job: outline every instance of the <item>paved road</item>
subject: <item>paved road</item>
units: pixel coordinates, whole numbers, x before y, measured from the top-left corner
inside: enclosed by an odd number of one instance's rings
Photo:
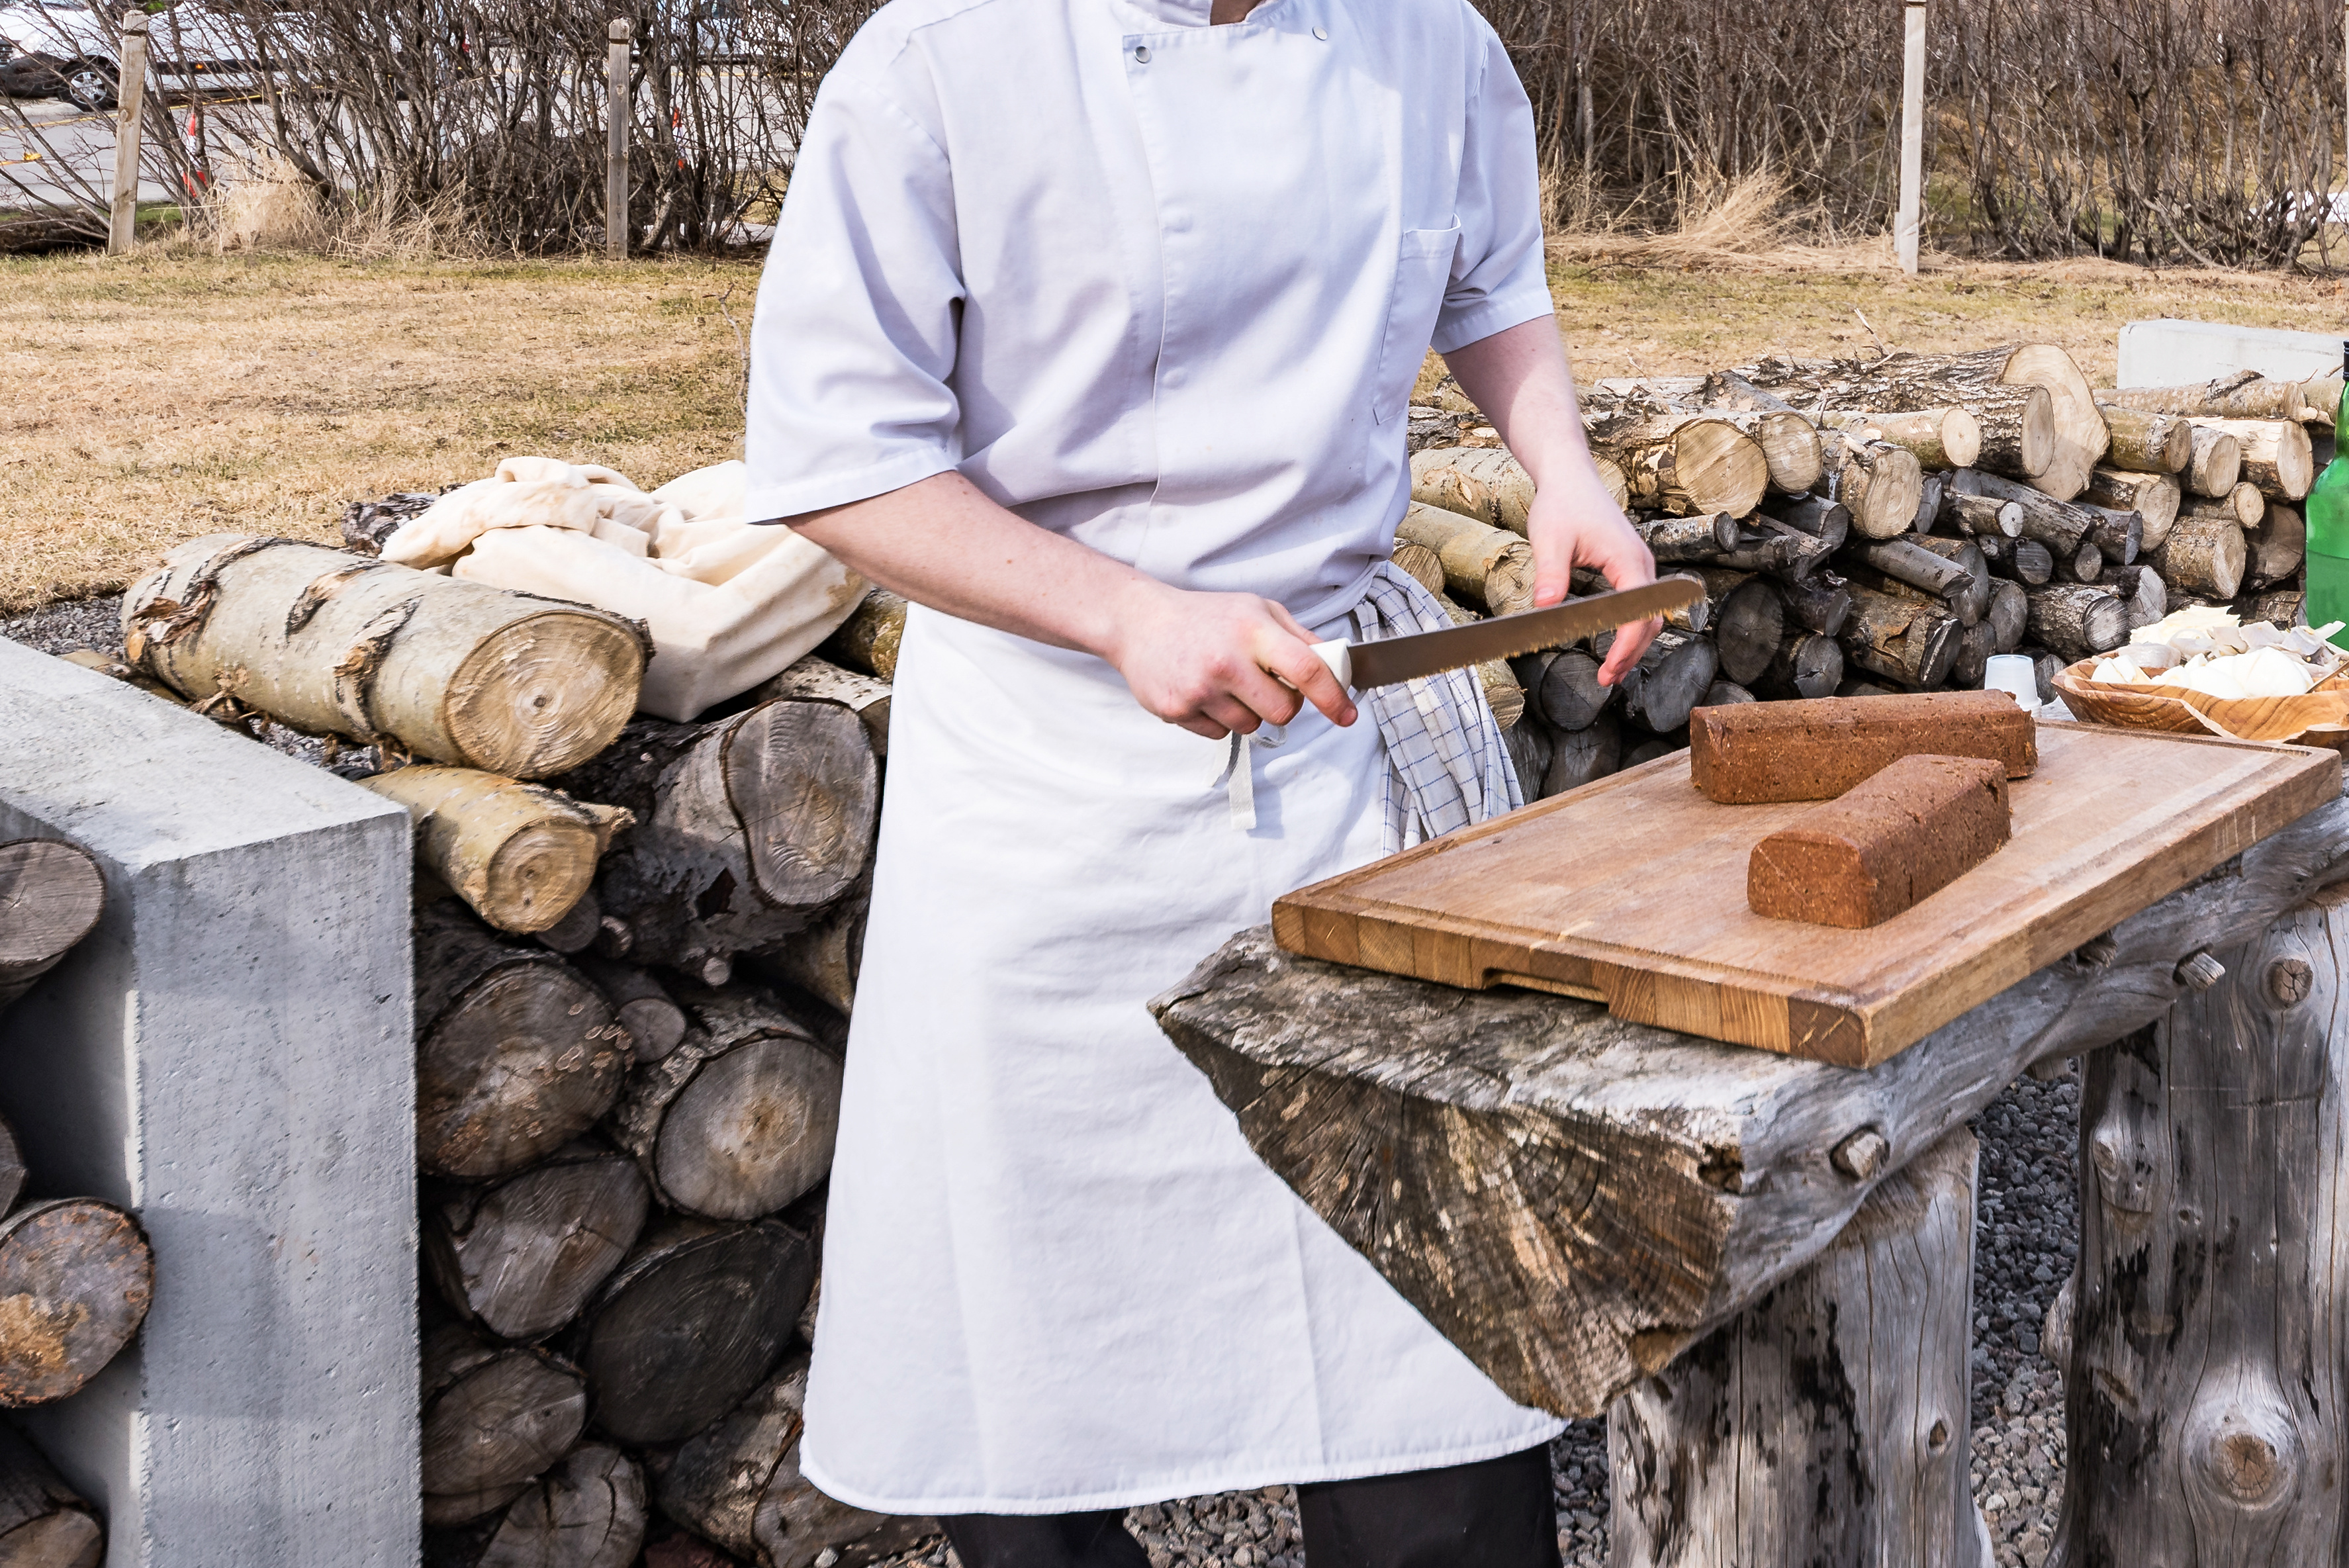
[[[0,105],[0,173],[11,177],[16,184],[0,181],[0,206],[17,206],[30,201],[75,201],[83,195],[80,182],[59,175],[59,169],[71,169],[103,201],[110,196],[116,141],[112,114],[90,115],[60,101],[15,99]],[[209,129],[215,153],[227,143],[217,139],[233,130],[251,111],[247,105],[225,105],[208,108]],[[150,158],[141,175],[138,195],[142,202],[176,200],[177,191],[158,177]],[[188,111],[184,105],[169,108],[174,125],[184,129]],[[30,129],[16,118],[20,110]]]

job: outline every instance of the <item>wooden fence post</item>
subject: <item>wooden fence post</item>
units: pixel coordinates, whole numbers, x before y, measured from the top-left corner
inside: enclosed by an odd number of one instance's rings
[[[1899,205],[1895,233],[1898,260],[1903,273],[1913,277],[1919,272],[1926,43],[1927,0],[1907,0],[1904,6],[1905,41]]]
[[[136,10],[123,19],[117,91],[117,141],[108,247],[109,254],[125,254],[131,249],[134,238],[147,59],[149,16]]]
[[[631,25],[626,19],[614,19],[608,27],[607,105],[606,253],[608,260],[624,261],[628,253],[630,236],[628,150],[630,119],[630,54]]]

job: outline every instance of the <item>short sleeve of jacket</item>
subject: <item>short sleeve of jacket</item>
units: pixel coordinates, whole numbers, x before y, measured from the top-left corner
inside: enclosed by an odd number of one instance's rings
[[[1433,348],[1444,354],[1528,320],[1550,315],[1555,309],[1547,287],[1540,195],[1532,113],[1526,95],[1498,37],[1478,18],[1485,46],[1480,83],[1469,101],[1455,208],[1462,232],[1453,272],[1433,339]]]
[[[958,461],[958,406],[947,379],[955,361],[961,284],[950,167],[939,144],[883,85],[854,68],[836,69],[822,88],[797,158],[759,291],[752,329],[746,447],[749,518],[767,521],[880,495],[950,469]]]

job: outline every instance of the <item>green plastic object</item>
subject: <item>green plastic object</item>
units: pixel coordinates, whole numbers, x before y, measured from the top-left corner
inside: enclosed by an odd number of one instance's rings
[[[2306,548],[2304,618],[2309,625],[2319,627],[2333,622],[2349,622],[2349,425],[2342,422],[2349,418],[2349,342],[2344,342],[2344,388],[2335,424],[2336,453],[2315,481],[2305,501]],[[2349,648],[2349,627],[2331,638],[2334,645]]]

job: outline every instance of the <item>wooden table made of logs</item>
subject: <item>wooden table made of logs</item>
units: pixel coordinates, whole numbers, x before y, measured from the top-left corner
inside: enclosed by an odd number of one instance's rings
[[[1967,1433],[1974,1146],[1965,1122],[2033,1064],[2082,1056],[2080,1246],[2064,1378],[2069,1470],[2053,1563],[2176,1568],[2349,1563],[2349,798],[2331,800],[1869,1070],[1833,1067],[1613,1019],[1600,1006],[1518,990],[1468,991],[1282,954],[1266,927],[1242,933],[1152,1006],[1167,1034],[1211,1078],[1259,1155],[1444,1333],[1516,1399],[1568,1416],[1609,1415],[1613,1562],[1773,1568],[1776,1564],[1988,1564],[1989,1544],[1970,1495]]]

